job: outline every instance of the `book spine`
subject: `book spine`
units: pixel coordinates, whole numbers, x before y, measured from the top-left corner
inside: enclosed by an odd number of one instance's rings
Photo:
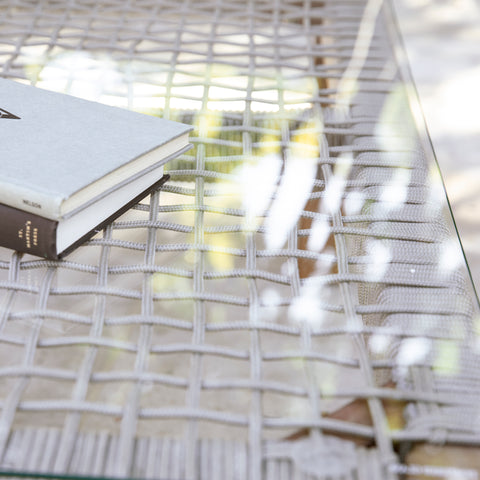
[[[54,220],[49,219],[15,208],[0,203],[0,246],[1,246],[49,259],[54,259],[58,258],[56,246],[56,234],[58,222]]]

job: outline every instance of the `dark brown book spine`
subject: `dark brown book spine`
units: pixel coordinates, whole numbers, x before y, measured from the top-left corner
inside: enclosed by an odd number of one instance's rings
[[[0,246],[10,248],[22,252],[46,258],[52,259],[57,258],[56,243],[56,233],[58,222],[2,204],[0,204]]]
[[[0,204],[0,246],[8,248],[53,260],[62,258],[79,246],[131,208],[154,190],[158,188],[171,177],[166,173],[162,178],[124,205],[119,208],[114,214],[100,222],[98,226],[84,235],[62,252],[57,252],[57,230],[58,222],[2,204]]]

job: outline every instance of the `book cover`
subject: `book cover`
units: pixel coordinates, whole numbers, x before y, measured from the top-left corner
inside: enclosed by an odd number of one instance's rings
[[[81,99],[68,95],[56,93],[0,78],[0,134],[1,154],[0,185],[0,203],[56,220],[69,215],[106,195],[112,190],[151,169],[155,169],[168,158],[182,151],[188,143],[188,134],[193,127],[179,123]]]

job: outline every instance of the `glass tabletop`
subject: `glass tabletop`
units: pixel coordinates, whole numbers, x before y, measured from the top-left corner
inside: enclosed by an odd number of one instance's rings
[[[25,83],[194,125],[193,149],[168,164],[169,182],[61,261],[53,262],[0,248],[0,475],[58,478],[252,479],[322,478],[343,479],[399,478],[402,473],[455,472],[473,476],[473,467],[449,460],[435,448],[477,447],[480,440],[477,400],[480,387],[478,372],[477,302],[433,152],[420,117],[389,5],[377,0],[182,1],[8,1],[0,2],[0,75]]]

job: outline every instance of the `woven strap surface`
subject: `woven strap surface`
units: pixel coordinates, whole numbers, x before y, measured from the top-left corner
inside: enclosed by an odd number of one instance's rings
[[[62,261],[53,263],[0,248],[0,467],[6,470],[106,477],[189,479],[351,479],[393,478],[401,442],[430,440],[479,444],[480,428],[475,421],[480,383],[472,304],[460,250],[449,223],[443,188],[410,113],[404,82],[386,29],[388,8],[379,0],[264,0],[250,1],[103,0],[8,0],[0,2],[0,76],[195,125],[192,150],[169,164],[171,181]],[[365,399],[367,422],[331,414],[355,399]],[[405,420],[390,423],[383,400],[405,403]]]

